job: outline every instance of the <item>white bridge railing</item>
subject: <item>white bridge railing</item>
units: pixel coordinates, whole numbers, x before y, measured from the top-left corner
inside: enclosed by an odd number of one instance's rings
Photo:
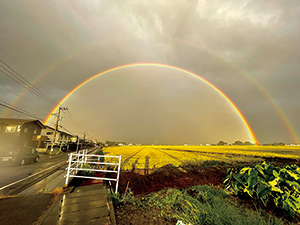
[[[121,162],[121,156],[99,155],[92,155],[87,154],[87,151],[83,150],[84,151],[80,151],[77,153],[78,154],[74,153],[69,154],[68,167],[65,169],[67,170],[65,186],[67,186],[69,182],[69,179],[74,177],[77,178],[81,178],[98,179],[102,180],[115,181],[116,183],[115,193],[119,192],[118,191],[119,176],[120,172]],[[117,173],[117,178],[106,178],[102,177],[84,176],[78,175],[79,170],[80,171],[88,171],[108,173]],[[105,158],[117,158],[116,162],[100,162],[105,160]],[[108,167],[104,165],[117,167],[117,170],[106,169],[104,169]],[[90,169],[82,168],[84,164],[90,165],[93,167]]]

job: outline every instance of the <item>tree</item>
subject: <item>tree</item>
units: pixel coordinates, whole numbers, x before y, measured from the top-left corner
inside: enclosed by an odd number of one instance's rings
[[[105,144],[108,146],[117,146],[117,142],[116,141],[112,141],[106,140]]]
[[[246,141],[245,140],[244,145],[251,146],[254,144],[250,143],[252,142]]]
[[[243,145],[243,142],[239,140],[238,140],[234,142],[233,145]]]
[[[217,144],[218,146],[222,146],[227,145],[227,142],[220,140]]]

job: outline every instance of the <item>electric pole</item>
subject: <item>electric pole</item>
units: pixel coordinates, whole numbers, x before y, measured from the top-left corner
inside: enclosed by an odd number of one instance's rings
[[[53,153],[53,148],[56,136],[56,134],[58,130],[58,123],[60,119],[60,114],[61,110],[64,111],[69,109],[65,107],[61,107],[60,105],[58,112],[56,120],[56,123],[54,129],[54,134],[52,143],[51,148],[50,154]]]

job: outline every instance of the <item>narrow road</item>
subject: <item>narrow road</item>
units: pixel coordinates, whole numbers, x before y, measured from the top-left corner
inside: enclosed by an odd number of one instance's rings
[[[15,182],[19,180],[27,177],[38,172],[46,169],[60,162],[67,161],[68,159],[68,153],[63,153],[59,155],[50,155],[40,154],[40,160],[37,162],[28,163],[23,166],[19,165],[15,165],[9,164],[5,162],[0,162],[0,178],[1,176],[0,184],[0,188],[11,183]]]

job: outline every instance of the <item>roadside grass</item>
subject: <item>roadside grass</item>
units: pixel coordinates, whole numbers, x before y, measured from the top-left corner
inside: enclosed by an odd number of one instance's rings
[[[255,211],[251,209],[243,207],[243,206],[231,200],[228,193],[223,190],[214,188],[213,186],[203,185],[204,186],[198,185],[183,190],[173,189],[171,188],[162,190],[142,197],[138,196],[130,199],[129,204],[137,210],[141,210],[146,213],[152,210],[160,212],[157,216],[167,221],[181,220],[186,224],[198,224],[217,225],[221,224],[250,225],[256,224],[269,225],[283,225],[287,222],[270,215],[260,209]],[[122,205],[121,196],[118,206]]]

